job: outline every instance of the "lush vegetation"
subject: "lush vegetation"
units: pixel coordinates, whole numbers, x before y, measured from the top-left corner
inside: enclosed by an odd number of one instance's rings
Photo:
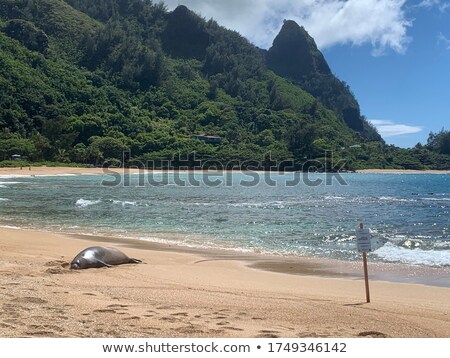
[[[0,160],[8,160],[16,153],[27,161],[38,162],[44,161],[100,165],[106,160],[121,161],[124,151],[131,151],[130,164],[185,158],[179,165],[194,165],[191,153],[196,152],[196,159],[215,159],[223,162],[259,160],[270,157],[278,161],[293,159],[299,167],[305,160],[318,159],[332,167],[325,153],[333,150],[334,161],[345,160],[347,170],[368,167],[399,168],[450,168],[445,133],[434,135],[427,145],[410,150],[386,146],[377,133],[359,113],[359,106],[347,86],[333,76],[313,40],[290,23],[296,41],[304,42],[301,55],[309,68],[297,76],[290,76],[289,69],[281,74],[283,65],[277,62],[284,50],[283,45],[270,55],[258,49],[237,33],[223,28],[214,21],[207,21],[183,6],[169,13],[163,5],[144,0],[0,0]],[[221,137],[220,143],[210,143],[192,138],[193,134],[207,134]]]

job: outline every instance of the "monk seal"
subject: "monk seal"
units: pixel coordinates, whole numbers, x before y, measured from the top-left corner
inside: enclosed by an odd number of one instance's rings
[[[84,269],[91,268],[110,267],[113,265],[117,265],[131,263],[141,263],[142,261],[134,258],[130,258],[118,249],[110,247],[105,247],[98,246],[87,248],[79,253],[72,261],[70,267],[72,269]]]

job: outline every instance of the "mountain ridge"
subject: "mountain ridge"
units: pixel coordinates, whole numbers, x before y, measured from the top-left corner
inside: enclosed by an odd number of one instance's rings
[[[395,168],[408,167],[420,168],[435,165],[438,155],[423,151],[416,155],[385,145],[377,133],[360,115],[359,106],[347,87],[332,75],[325,60],[306,31],[293,22],[287,23],[295,32],[298,27],[308,46],[312,46],[312,70],[297,76],[277,76],[277,65],[268,66],[262,52],[237,32],[225,29],[214,21],[204,19],[185,7],[180,7],[169,13],[163,5],[147,0],[17,0],[0,0],[0,91],[0,160],[17,153],[29,159],[98,164],[105,160],[120,161],[123,151],[131,149],[133,161],[167,160],[195,152],[200,159],[249,161],[262,158],[268,153],[277,161],[292,159],[298,168],[306,161],[314,160],[330,168],[325,152],[332,150],[337,160],[344,159],[348,170],[374,166]],[[48,51],[41,53],[31,50],[24,39],[9,37],[7,29],[11,22],[19,20],[23,25],[43,32],[48,38]],[[211,144],[198,139],[201,133],[221,137],[220,143]],[[327,93],[328,88],[339,94],[334,97]],[[67,27],[60,26],[67,20]]]

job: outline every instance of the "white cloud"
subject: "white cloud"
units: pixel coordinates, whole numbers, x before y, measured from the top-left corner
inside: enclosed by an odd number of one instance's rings
[[[423,127],[407,125],[403,124],[398,124],[391,121],[385,120],[369,120],[377,129],[379,133],[383,138],[387,138],[397,136],[418,133],[422,131]]]
[[[338,44],[350,44],[357,45],[372,44],[374,54],[381,54],[389,48],[399,53],[404,52],[410,40],[407,35],[407,30],[411,23],[407,19],[403,8],[406,0],[226,0],[163,0],[170,10],[181,4],[185,5],[205,17],[217,20],[220,24],[237,31],[261,48],[267,48],[271,46],[272,42],[282,25],[283,19],[291,19],[303,26],[315,39],[321,49]]]
[[[442,12],[446,11],[449,7],[450,9],[450,4],[448,0],[423,0],[416,6],[424,8],[429,8],[436,7]]]
[[[449,39],[444,35],[441,33],[439,33],[438,38],[438,44],[443,43],[447,50],[450,50],[450,39]]]

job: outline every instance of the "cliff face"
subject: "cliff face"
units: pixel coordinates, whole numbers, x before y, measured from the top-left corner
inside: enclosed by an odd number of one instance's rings
[[[283,25],[272,46],[265,54],[267,67],[277,74],[288,79],[317,98],[327,107],[335,111],[346,124],[366,139],[379,141],[383,140],[378,134],[361,115],[359,105],[348,86],[333,75],[323,55],[318,49],[314,40],[305,29],[292,20],[286,20]]]
[[[275,39],[272,46],[267,53],[266,59],[268,67],[281,76],[289,78],[293,80],[301,80],[305,77],[316,73],[326,75],[330,75],[331,71],[321,52],[317,48],[314,39],[307,33],[305,29],[292,20],[286,20],[281,30]]]
[[[203,22],[200,22],[197,15],[181,4],[172,12],[168,15],[166,27],[162,35],[163,49],[169,54],[174,57],[189,58],[193,58],[201,60],[206,56],[206,50],[209,45],[210,37]]]

